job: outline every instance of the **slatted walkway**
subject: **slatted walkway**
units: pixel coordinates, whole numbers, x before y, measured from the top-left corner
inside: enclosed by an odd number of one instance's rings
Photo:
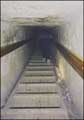
[[[33,55],[28,65],[26,66],[24,71],[21,77],[21,78],[18,83],[17,87],[16,87],[12,96],[9,101],[8,100],[7,106],[3,112],[2,110],[2,119],[6,119],[10,120],[15,119],[15,120],[20,119],[30,119],[34,120],[50,119],[54,120],[59,119],[68,119],[68,115],[67,110],[63,101],[63,99],[60,93],[60,89],[57,83],[56,82],[56,78],[55,74],[53,70],[53,65],[52,67],[51,63],[46,63],[42,61],[42,56],[37,56]]]

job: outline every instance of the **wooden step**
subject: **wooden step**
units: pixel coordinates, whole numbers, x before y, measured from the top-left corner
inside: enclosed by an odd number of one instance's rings
[[[43,60],[30,60],[30,63],[44,63]]]
[[[51,76],[49,75],[53,76],[54,74],[54,72],[52,71],[24,71],[23,75],[25,76],[25,75],[29,76],[27,75],[31,76],[38,75],[36,76],[40,75],[38,76],[44,75],[42,76],[46,75],[44,76]]]
[[[54,107],[61,107],[62,105],[60,97],[58,94],[38,94],[40,95],[36,94],[27,94],[29,95],[23,94],[15,94],[13,97],[13,98],[10,104],[10,107],[21,108],[27,107],[28,108],[34,108],[37,107],[35,108],[43,107],[41,108]]]
[[[51,63],[47,63],[43,62],[44,63],[40,62],[37,63],[33,62],[34,63],[30,62],[28,64],[28,66],[31,65],[39,66],[37,65],[41,66],[44,65],[42,66],[47,65],[51,65]]]
[[[37,72],[41,71],[45,71],[43,72],[48,71],[52,71],[52,69],[44,69],[46,68],[41,69],[43,68],[39,69],[38,67],[38,69],[34,67],[33,69],[31,68],[26,68],[24,72],[27,71],[39,71]]]
[[[65,119],[63,120],[68,119],[69,119],[67,113],[65,109],[60,108],[56,109],[54,108],[48,109],[50,108],[45,109],[41,108],[42,109],[8,109],[5,115],[3,112],[2,117],[2,119],[5,120],[13,120],[11,119],[15,120],[20,119],[26,120],[24,119],[29,120],[47,120],[45,119],[50,120],[56,120],[61,119],[59,120]]]
[[[31,59],[43,59],[43,57],[41,56],[32,56]]]
[[[38,70],[45,69],[43,70],[48,69],[53,69],[53,67],[51,66],[26,66],[25,70],[26,69],[35,69],[33,70],[38,69],[36,70],[40,69]]]
[[[20,83],[24,82],[31,83],[45,83],[49,82],[47,83],[56,82],[55,76],[37,76],[39,77],[35,76],[31,76],[30,78],[30,76],[24,77],[26,76],[22,76],[20,80]]]
[[[48,84],[44,83],[46,84],[19,84],[17,88],[16,93],[21,93],[19,94],[24,93],[22,94],[31,93],[58,93],[58,86],[55,84],[50,84],[46,83]]]
[[[32,76],[36,77],[40,77],[40,76],[44,77],[48,76],[46,77],[51,76],[53,76],[53,74],[46,74],[48,75],[44,74],[22,74],[26,77],[31,76],[32,78]]]
[[[36,65],[35,63],[34,65],[30,65],[26,66],[26,68],[31,67],[43,67],[41,66],[46,67],[51,66],[52,68],[52,65],[45,64],[41,65],[43,64],[37,65],[39,64]]]

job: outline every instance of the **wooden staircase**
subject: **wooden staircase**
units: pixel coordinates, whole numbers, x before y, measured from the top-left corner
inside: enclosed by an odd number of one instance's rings
[[[46,63],[42,61],[42,56],[37,55],[33,55],[31,59],[27,66],[26,66],[24,71],[18,83],[15,88],[15,89],[13,93],[8,101],[7,105],[6,106],[1,112],[2,112],[1,117],[2,119],[6,119],[10,120],[15,119],[13,120],[21,119],[25,120],[26,119],[39,120],[46,119],[50,120],[50,119],[54,120],[59,119],[68,119],[68,115],[66,107],[63,101],[62,95],[61,94],[60,89],[57,83],[56,82],[56,78],[55,74],[53,70],[53,67],[51,63]]]

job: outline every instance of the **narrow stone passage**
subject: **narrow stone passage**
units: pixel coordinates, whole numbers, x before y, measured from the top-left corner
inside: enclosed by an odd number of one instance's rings
[[[83,79],[84,67],[83,62],[84,64],[83,53],[83,1],[32,1],[1,1],[1,55],[0,53],[1,61],[1,102],[0,106],[1,110],[1,120],[6,119],[10,120],[15,119],[15,120],[20,119],[37,119],[35,120],[42,119],[58,119],[83,119]]]
[[[42,56],[37,54],[32,56],[31,59],[25,69],[19,81],[17,86],[16,86],[14,91],[10,98],[10,100],[8,100],[8,102],[5,108],[2,112],[2,119],[38,119],[68,119],[68,113],[65,105],[63,101],[63,99],[60,93],[60,89],[57,83],[56,82],[56,78],[55,74],[53,70],[53,67],[51,63],[46,63],[41,60],[43,60]]]

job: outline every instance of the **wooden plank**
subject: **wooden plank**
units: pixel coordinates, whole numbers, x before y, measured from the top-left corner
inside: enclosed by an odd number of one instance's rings
[[[45,108],[47,109],[42,108],[38,109],[39,108],[31,109],[33,108],[29,109],[28,108],[26,109],[8,109],[6,113],[7,114],[3,113],[1,115],[1,119],[6,120],[18,120],[16,119],[23,120],[21,119],[26,120],[49,120],[64,119],[69,119],[68,116],[67,111],[63,108]]]
[[[83,66],[84,61],[83,61],[80,59],[73,53],[62,45],[58,43],[54,43],[56,44],[56,46],[60,52],[68,62],[70,65],[71,63],[71,65],[79,75],[83,78],[83,76],[84,64]]]
[[[14,50],[15,50],[20,47],[29,42],[31,40],[26,41],[28,40],[22,40],[24,41],[20,41],[6,46],[2,47],[1,46],[0,57],[2,57],[7,54],[13,51]]]
[[[13,96],[13,99],[10,105],[10,107],[22,107],[20,108],[27,107],[31,108],[34,107],[32,108],[38,107],[36,108],[41,107],[61,107],[62,105],[62,103],[59,95],[57,94],[38,94],[40,95],[36,94],[32,94],[34,95],[30,94],[26,95],[27,94],[15,94],[15,96]]]

